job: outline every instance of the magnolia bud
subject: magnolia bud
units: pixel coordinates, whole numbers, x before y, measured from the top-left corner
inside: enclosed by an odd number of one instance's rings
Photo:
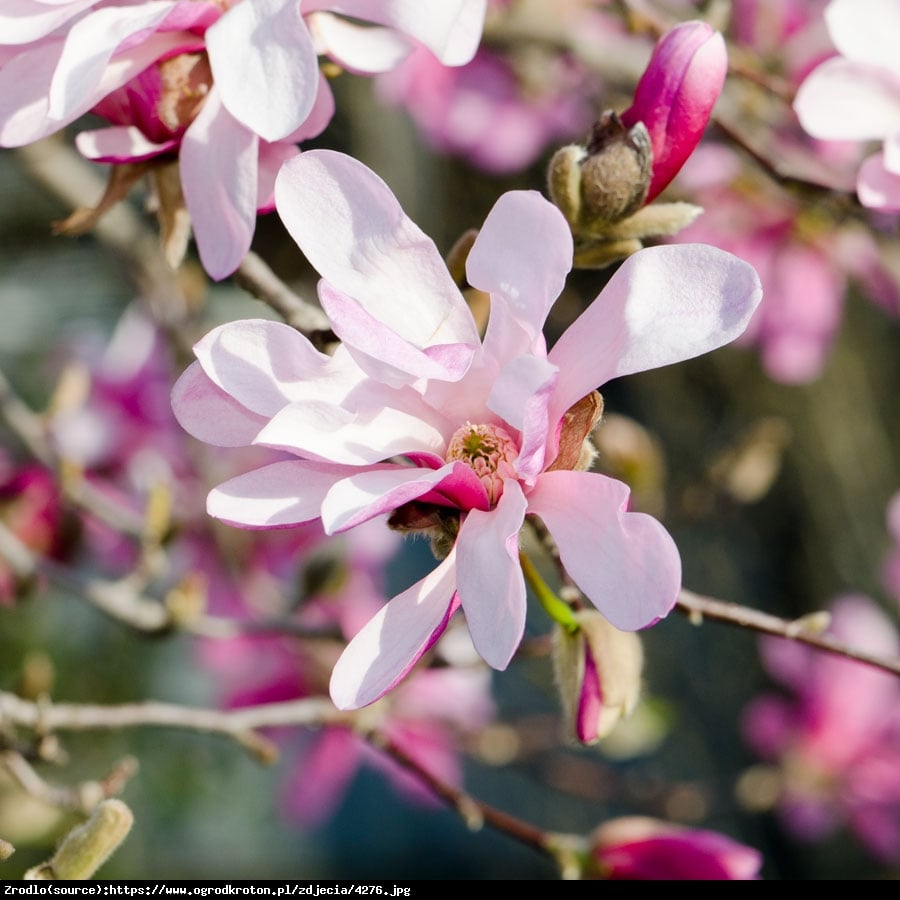
[[[584,744],[592,744],[609,734],[618,722],[632,712],[640,696],[643,654],[640,640],[636,633],[619,631],[594,609],[584,609],[574,613],[579,628],[575,633],[559,628],[555,635],[553,658],[557,684],[570,731]]]

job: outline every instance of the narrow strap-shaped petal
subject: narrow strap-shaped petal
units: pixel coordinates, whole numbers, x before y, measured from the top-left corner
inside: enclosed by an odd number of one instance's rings
[[[658,521],[646,514],[626,512],[629,490],[623,483],[599,474],[570,471],[553,471],[542,474],[528,497],[528,511],[540,517],[553,536],[566,572],[603,615],[619,630],[632,631],[647,627],[666,615],[674,605],[681,586],[681,565],[679,553],[670,535]]]
[[[64,3],[45,4],[31,0],[4,0],[3,6],[0,10],[0,34],[5,44],[26,44],[37,40],[50,34],[57,28],[94,4],[97,0],[70,0]]]
[[[495,508],[489,511],[473,510],[466,516],[457,539],[457,582],[460,600],[475,648],[485,661],[495,669],[502,670],[507,667],[522,639],[526,615],[526,589],[519,559],[518,535],[524,520],[527,503],[518,482],[507,480],[500,500]]]
[[[133,126],[117,126],[95,130],[80,132],[76,138],[76,147],[84,157],[98,163],[112,163],[135,162],[149,159],[177,148],[179,142],[175,139],[159,143],[148,140],[138,128]]]
[[[426,577],[388,602],[356,635],[346,647],[334,668],[330,683],[330,696],[338,709],[356,709],[374,702],[394,687],[412,668],[441,635],[458,604],[456,596],[456,555],[452,550],[445,560]]]

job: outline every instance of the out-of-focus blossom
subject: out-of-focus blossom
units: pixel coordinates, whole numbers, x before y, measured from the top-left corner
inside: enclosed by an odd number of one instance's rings
[[[326,692],[331,668],[341,648],[384,603],[384,568],[398,549],[399,535],[374,522],[327,543],[317,526],[256,534],[239,563],[228,568],[208,542],[194,543],[189,569],[205,573],[207,602],[212,612],[239,620],[282,617],[320,638],[247,634],[237,639],[208,641],[202,647],[201,661],[215,673],[222,703],[231,708],[318,696]],[[430,774],[459,787],[463,786],[460,738],[485,726],[493,716],[488,669],[475,666],[456,668],[449,665],[417,673],[373,711],[369,723]],[[361,764],[376,767],[406,796],[418,801],[432,799],[417,779],[349,728],[335,726],[306,731],[275,729],[272,734],[291,758],[281,798],[287,816],[309,828],[324,823],[335,811]],[[297,584],[302,585],[301,596],[293,596]]]
[[[744,713],[744,729],[748,742],[766,760],[778,766],[782,786],[777,806],[786,827],[797,837],[813,842],[827,837],[841,826],[849,827],[870,852],[887,864],[900,862],[900,684],[895,676],[873,667],[779,638],[765,638],[761,644],[762,660],[768,672],[790,692],[790,696],[762,696],[751,703]],[[848,594],[833,603],[831,634],[852,646],[888,658],[900,654],[900,640],[893,622],[867,597]]]
[[[611,880],[757,880],[762,864],[762,857],[758,851],[715,831],[685,827],[645,817],[626,817],[606,822],[592,834],[590,850],[596,877]]]
[[[580,610],[573,614],[579,630],[571,632],[560,626],[554,634],[553,662],[556,679],[571,734],[581,743],[592,744],[607,736],[619,722],[633,711],[640,697],[643,661],[643,651],[638,634],[617,630],[594,610]]]
[[[487,218],[466,261],[468,282],[492,297],[490,318],[483,344],[467,305],[434,244],[407,218],[388,187],[357,160],[329,151],[307,151],[284,166],[275,187],[278,210],[289,231],[322,277],[318,295],[342,343],[332,356],[321,355],[299,332],[278,323],[252,320],[221,325],[195,346],[197,360],[177,382],[172,399],[179,420],[196,438],[222,446],[263,445],[287,451],[297,458],[248,472],[212,490],[207,505],[212,515],[245,528],[276,528],[320,518],[327,533],[340,533],[381,515],[402,530],[430,530],[441,562],[433,572],[388,603],[350,643],[334,670],[330,691],[339,708],[366,706],[396,685],[443,631],[451,615],[461,605],[477,651],[495,669],[507,667],[523,635],[527,605],[517,537],[527,515],[539,516],[557,541],[565,569],[616,628],[634,630],[648,626],[671,610],[680,586],[680,556],[670,536],[655,518],[627,511],[628,487],[614,479],[575,470],[599,407],[594,390],[609,379],[693,357],[727,343],[742,331],[760,298],[758,278],[750,266],[710,246],[657,247],[632,258],[617,272],[599,299],[572,324],[548,354],[541,328],[572,263],[572,233],[559,211],[534,191],[504,194]]]
[[[705,208],[705,214],[677,235],[676,241],[710,241],[750,262],[758,270],[764,289],[764,298],[739,343],[758,345],[766,374],[778,381],[791,384],[808,383],[821,375],[842,322],[845,297],[851,276],[871,298],[889,312],[896,312],[900,295],[896,281],[884,266],[877,238],[872,232],[849,223],[836,226],[763,179],[746,172],[730,149],[715,144],[699,148],[683,169],[678,185]]]
[[[42,466],[35,464],[17,464],[0,452],[0,522],[27,548],[40,556],[54,556],[63,548],[64,542],[62,533],[63,515],[58,487],[52,474]],[[0,605],[10,605],[16,596],[17,580],[15,572],[0,558]]]
[[[700,141],[724,82],[727,66],[727,53],[723,37],[703,21],[687,21],[662,35],[636,88],[634,102],[621,116],[609,110],[596,121],[586,144],[564,146],[553,155],[548,168],[548,190],[553,201],[564,213],[576,238],[575,264],[579,267],[604,267],[638,250],[645,239],[676,233],[695,219],[702,209],[686,203],[648,205],[672,180]]]
[[[802,127],[811,135],[822,140],[882,141],[882,150],[868,158],[859,169],[856,186],[859,199],[864,206],[890,212],[900,212],[900,60],[896,51],[896,36],[900,30],[900,2],[896,0],[831,0],[824,13],[829,34],[839,54],[818,65],[802,83],[795,98],[794,107]]]
[[[271,188],[279,165],[297,151],[296,143],[320,133],[333,114],[333,99],[317,62],[323,54],[353,72],[373,74],[393,68],[414,48],[424,46],[447,66],[470,61],[480,39],[486,0],[431,0],[413,5],[376,0],[320,0],[299,4],[290,0],[243,0],[220,2],[156,0],[118,5],[80,0],[49,4],[38,0],[23,0],[0,16],[0,146],[22,146],[55,132],[91,110],[109,121],[112,127],[79,135],[79,150],[91,160],[115,163],[165,162],[178,154],[180,182],[203,264],[212,277],[222,278],[234,271],[249,248],[258,211],[271,209]]]

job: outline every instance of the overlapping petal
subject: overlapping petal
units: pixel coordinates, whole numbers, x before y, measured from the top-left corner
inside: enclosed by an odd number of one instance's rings
[[[666,615],[674,606],[681,583],[680,556],[672,538],[657,520],[647,514],[626,512],[629,490],[623,483],[599,474],[559,470],[542,474],[528,497],[528,511],[540,517],[554,537],[565,569],[582,591],[614,626],[626,632],[647,627]]]

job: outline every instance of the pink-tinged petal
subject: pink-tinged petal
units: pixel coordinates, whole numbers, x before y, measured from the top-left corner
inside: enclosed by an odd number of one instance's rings
[[[387,184],[360,162],[343,154],[326,150],[306,151],[284,165],[276,182],[276,207],[289,232],[318,273],[340,292],[358,302],[372,316],[411,345],[420,349],[445,344],[478,345],[479,339],[472,316],[434,243],[406,216]]]
[[[536,356],[521,356],[509,363],[498,375],[492,387],[487,403],[488,407],[521,433],[519,454],[515,461],[516,472],[529,484],[533,484],[534,480],[544,467],[546,445],[549,427],[548,408],[558,377],[558,370],[544,359]]]
[[[249,446],[268,421],[265,417],[255,414],[240,404],[209,379],[198,362],[194,362],[177,380],[172,390],[172,407],[177,420],[186,431],[197,439],[216,446],[229,447],[240,447]]]
[[[300,149],[294,144],[283,141],[275,143],[260,142],[258,166],[257,214],[261,214],[274,211],[274,185],[277,174],[284,162],[298,154]]]
[[[485,220],[467,259],[466,266],[468,280],[472,286],[492,295],[492,313],[500,298],[505,300],[514,316],[533,337],[540,334],[550,308],[560,294],[572,265],[573,247],[571,231],[559,210],[534,191],[514,191],[502,195]]]
[[[285,137],[284,142],[299,143],[318,136],[329,124],[335,113],[335,99],[328,80],[320,71],[319,84],[313,107],[307,117],[295,131]]]
[[[357,709],[374,702],[394,687],[443,633],[451,616],[458,606],[456,595],[456,553],[452,550],[445,560],[426,577],[388,602],[348,644],[333,670],[330,685],[331,699],[339,709]]]
[[[399,386],[423,379],[458,381],[468,370],[474,354],[474,346],[465,343],[445,344],[420,348],[410,343],[389,326],[382,323],[354,299],[335,289],[325,281],[319,283],[319,298],[335,332],[358,364],[370,377],[386,384]]]
[[[667,614],[675,604],[681,585],[681,560],[674,541],[662,525],[648,514],[626,512],[630,490],[622,483],[598,474],[563,470],[543,473],[528,496],[528,511],[540,517],[556,541],[564,568],[587,597],[614,626],[624,631],[633,631],[649,626]]]
[[[3,7],[0,11],[0,35],[4,44],[26,44],[51,34],[55,29],[94,4],[97,0],[70,0],[66,2],[45,4],[31,0],[4,0]]]
[[[417,499],[448,505],[460,495],[486,509],[489,505],[485,491],[471,469],[462,463],[450,463],[436,470],[393,465],[354,474],[335,484],[322,504],[322,521],[326,533],[332,534],[348,530],[376,517],[393,511],[404,504]]]
[[[662,35],[655,48],[650,61],[636,88],[633,105],[621,115],[622,122],[629,128],[642,121],[649,132],[653,154],[653,176],[645,202],[650,202],[668,185],[698,144],[723,86],[727,70],[727,52],[723,37],[704,21],[683,22]]]
[[[284,801],[287,811],[305,827],[314,828],[326,823],[336,811],[361,763],[362,753],[360,738],[351,730],[336,728],[326,728],[314,735],[312,746],[306,750],[293,766],[284,793]]]
[[[377,74],[392,70],[410,53],[412,45],[393,30],[354,23],[325,12],[318,12],[309,16],[309,25],[320,51],[347,70],[359,74]]]
[[[804,130],[813,137],[825,140],[865,140],[882,138],[900,129],[900,90],[897,83],[887,78],[881,70],[836,57],[822,63],[806,78],[797,91],[793,107]]]
[[[304,13],[323,10],[386,26],[409,36],[424,44],[446,65],[462,65],[471,60],[481,39],[486,9],[486,0],[421,0],[415,3],[386,3],[381,0],[304,0],[303,7]]]
[[[117,163],[142,161],[176,149],[180,141],[174,139],[161,143],[156,143],[147,139],[139,129],[133,126],[119,126],[78,133],[75,146],[84,157],[98,163]]]
[[[285,460],[270,464],[235,477],[219,485],[208,494],[207,511],[209,515],[239,527],[258,528],[288,527],[318,519],[323,500],[334,484],[356,471],[351,467],[301,460]]]
[[[299,128],[312,111],[319,85],[319,71],[316,53],[311,37],[301,17],[299,0],[254,0],[250,3],[238,3],[226,12],[205,34],[212,72],[224,105],[237,120],[264,139],[271,142],[284,138]]]
[[[867,158],[859,169],[856,188],[859,199],[863,206],[887,212],[900,212],[900,175],[888,170],[885,165],[885,153],[879,153]]]
[[[893,0],[866,0],[865,4],[856,0],[831,0],[824,12],[824,18],[831,38],[840,54],[850,60],[869,65],[881,66],[900,76],[900,63],[898,59],[896,38],[900,31],[900,6]]]
[[[595,743],[600,730],[599,726],[603,708],[603,697],[599,674],[589,642],[584,641],[584,671],[581,682],[575,718],[575,729],[578,740],[585,744]]]
[[[91,96],[100,82],[113,55],[123,42],[133,34],[157,27],[177,4],[168,0],[153,0],[136,6],[107,7],[96,10],[71,26],[50,87],[48,113],[51,118],[64,120],[81,108],[85,97]]]
[[[445,447],[443,433],[432,425],[401,409],[370,406],[357,412],[327,401],[309,400],[290,404],[279,411],[257,437],[255,443],[275,449],[281,449],[334,462],[353,465],[368,465],[411,452],[441,453]]]
[[[597,299],[566,331],[549,353],[549,360],[561,370],[551,409],[551,422],[558,421],[570,406],[610,379],[686,360],[723,346],[741,335],[762,297],[762,287],[752,266],[730,253],[700,243],[651,247],[633,254],[618,269]]]
[[[196,244],[204,267],[212,278],[219,280],[233,273],[249,250],[255,226],[257,203],[258,137],[233,118],[222,105],[217,90],[213,86],[198,116],[184,135],[180,155],[181,181],[187,207],[191,216]]]
[[[506,480],[501,498],[496,507],[490,511],[471,510],[463,522],[456,542],[457,560],[457,583],[459,595],[473,643],[480,656],[492,667],[499,670],[505,669],[518,648],[524,632],[526,613],[526,589],[519,559],[518,535],[524,521],[526,500],[521,488],[516,481]]]
[[[284,323],[261,319],[250,319],[226,323],[212,330],[194,346],[194,353],[209,378],[248,409],[269,419],[290,403],[306,396],[305,386],[308,381],[321,381],[340,374],[333,358],[316,350],[306,337]]]

